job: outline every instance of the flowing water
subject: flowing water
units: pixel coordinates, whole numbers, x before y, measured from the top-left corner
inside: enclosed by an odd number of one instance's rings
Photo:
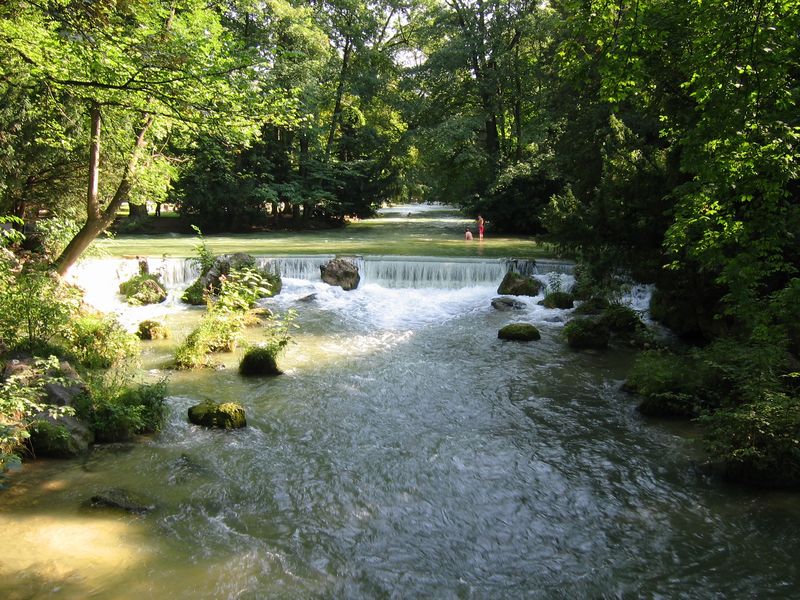
[[[108,289],[113,278],[137,270],[135,261],[90,262],[77,270],[95,302],[118,308],[129,324],[156,313],[173,329],[174,339],[144,344],[143,360],[153,379],[168,373],[170,418],[163,432],[135,443],[96,447],[86,460],[30,462],[0,496],[0,597],[7,598],[635,598],[789,598],[800,594],[798,521],[800,513],[796,496],[726,487],[694,468],[702,455],[692,428],[644,420],[634,411],[635,401],[619,390],[632,360],[631,352],[579,353],[567,350],[560,334],[570,311],[546,310],[529,298],[520,312],[498,312],[489,305],[508,263],[502,261],[365,258],[361,264],[364,281],[350,293],[319,282],[319,257],[270,259],[284,274],[284,292],[265,303],[275,310],[297,309],[299,329],[281,364],[286,374],[276,378],[243,379],[236,373],[237,355],[221,356],[228,369],[170,373],[164,369],[177,343],[189,332],[201,313],[171,300],[159,308],[122,309]],[[187,408],[205,398],[240,402],[247,410],[248,428],[231,432],[209,431],[186,423]],[[111,487],[136,491],[157,508],[143,517],[81,508],[92,494]],[[497,340],[499,327],[520,320],[538,325],[543,340],[524,344]],[[178,291],[194,273],[181,261],[150,261]],[[525,267],[552,285],[569,285],[569,266],[557,262]],[[646,292],[639,291],[627,300],[641,309]]]

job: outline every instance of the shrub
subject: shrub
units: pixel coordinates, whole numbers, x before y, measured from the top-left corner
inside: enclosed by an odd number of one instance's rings
[[[70,344],[72,351],[84,366],[91,369],[105,369],[120,361],[130,361],[138,357],[139,347],[136,336],[127,332],[115,318],[98,314],[86,313],[74,319],[64,337]]]
[[[570,321],[564,328],[564,332],[569,346],[574,349],[605,349],[608,345],[610,334],[608,328],[603,322],[585,318],[578,318]]]
[[[20,273],[12,273],[6,268],[0,278],[0,336],[8,347],[22,348],[33,352],[46,346],[54,338],[63,334],[67,330],[71,315],[79,312],[81,294],[78,289],[64,283],[60,278],[43,267],[39,266],[29,268]]]
[[[10,376],[0,384],[0,472],[19,463],[18,451],[30,436],[29,429],[39,414],[46,413],[54,417],[73,413],[70,407],[57,407],[46,402],[45,386],[49,383],[61,383],[59,361],[54,355],[47,359],[37,359],[32,370]]]
[[[89,423],[95,435],[96,440],[100,442],[112,442],[128,440],[135,434],[157,432],[163,425],[167,410],[165,402],[166,394],[166,379],[153,384],[145,384],[131,385],[130,375],[123,370],[113,370],[89,379],[89,392],[83,395],[76,404],[76,409],[80,418]]]
[[[700,419],[707,428],[707,445],[712,458],[723,463],[727,476],[747,483],[780,487],[800,487],[800,398],[769,392],[757,400],[734,408],[721,410]]]

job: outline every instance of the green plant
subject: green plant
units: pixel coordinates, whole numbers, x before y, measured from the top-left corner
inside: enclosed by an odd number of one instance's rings
[[[166,394],[166,378],[151,384],[133,384],[130,371],[122,368],[116,368],[104,373],[99,373],[87,380],[89,391],[80,398],[76,405],[78,415],[90,424],[98,442],[110,442],[127,440],[136,434],[154,432],[160,430],[166,417],[167,409],[165,402]]]
[[[46,396],[44,389],[48,383],[62,383],[63,379],[59,376],[60,370],[58,359],[54,355],[46,359],[36,359],[33,368],[10,376],[0,384],[0,472],[19,464],[20,459],[17,453],[30,436],[29,429],[38,414],[47,413],[54,417],[73,413],[71,408],[51,405],[44,400]]]
[[[21,243],[25,238],[24,234],[10,226],[9,228],[0,228],[0,247],[4,247]],[[0,225],[10,225],[23,226],[24,224],[23,220],[16,216],[12,215],[4,215],[0,217]]]
[[[120,284],[119,289],[120,293],[126,297],[126,301],[132,305],[138,305],[153,304],[162,302],[167,298],[167,294],[163,287],[160,278],[160,274],[142,273]]]
[[[197,233],[198,242],[193,248],[196,256],[191,259],[200,266],[201,274],[204,274],[208,272],[214,264],[216,258],[214,254],[208,246],[200,228],[192,223],[191,228]]]
[[[139,345],[136,336],[127,332],[121,324],[113,317],[88,313],[84,313],[73,320],[64,335],[65,339],[69,342],[72,352],[84,366],[92,369],[109,368],[115,363],[122,361],[133,361],[138,355]]]
[[[55,337],[64,334],[68,328],[71,316],[79,311],[81,294],[79,290],[62,282],[58,277],[43,266],[33,266],[17,274],[6,270],[3,276],[4,281],[0,289],[0,336],[9,347],[17,347],[33,351],[44,346]]]
[[[723,409],[700,419],[701,423],[707,427],[706,442],[712,459],[723,462],[728,474],[738,480],[750,483],[795,487],[800,485],[800,398],[780,393],[765,392],[758,400],[729,409]]]

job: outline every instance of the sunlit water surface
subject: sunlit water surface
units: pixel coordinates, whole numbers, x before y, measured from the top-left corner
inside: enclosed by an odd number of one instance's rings
[[[799,510],[796,496],[728,488],[694,468],[702,453],[691,428],[645,421],[634,411],[635,401],[619,390],[632,361],[631,352],[579,353],[568,351],[560,335],[569,311],[546,310],[529,298],[522,312],[499,312],[490,306],[497,284],[446,289],[394,287],[367,283],[352,293],[304,279],[286,279],[283,293],[266,304],[276,310],[297,309],[299,330],[281,362],[284,376],[243,380],[236,371],[238,355],[219,356],[228,369],[173,373],[163,370],[176,346],[201,315],[197,309],[157,308],[175,333],[172,341],[145,343],[143,359],[153,378],[169,373],[169,422],[162,433],[132,444],[99,446],[84,460],[30,462],[0,497],[0,598],[711,598],[790,598],[800,593],[797,568]],[[209,431],[186,423],[187,408],[205,398],[240,402],[247,410],[248,428],[231,432]],[[156,509],[143,517],[81,508],[87,497],[107,488],[122,488],[142,494]],[[540,342],[514,343],[497,340],[498,328],[513,321],[534,322],[543,334]],[[315,292],[314,301],[298,301]]]

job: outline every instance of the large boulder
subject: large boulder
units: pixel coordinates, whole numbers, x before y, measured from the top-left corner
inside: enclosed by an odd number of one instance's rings
[[[237,403],[232,402],[219,404],[211,401],[206,401],[198,405],[193,406],[188,409],[188,419],[191,423],[211,428],[230,429],[242,428],[246,426],[246,419],[243,407]]]
[[[504,295],[511,295],[538,296],[541,290],[542,283],[532,277],[526,276],[512,271],[508,271],[498,288],[497,293]]]
[[[87,453],[94,440],[94,436],[89,428],[73,416],[63,416],[56,418],[47,413],[41,413],[34,417],[32,424],[29,429],[31,446],[35,456],[42,457],[69,458],[80,456]]]
[[[337,258],[330,261],[326,264],[320,266],[321,277],[324,282],[333,286],[338,286],[347,291],[356,289],[360,281],[360,277],[357,266],[351,261],[343,258]]]
[[[534,325],[526,323],[513,323],[505,326],[498,331],[498,338],[501,339],[515,341],[533,341],[541,339],[541,335],[539,331]]]
[[[500,297],[494,298],[491,302],[492,307],[498,310],[502,311],[521,310],[525,308],[525,304],[513,298],[507,297]]]

